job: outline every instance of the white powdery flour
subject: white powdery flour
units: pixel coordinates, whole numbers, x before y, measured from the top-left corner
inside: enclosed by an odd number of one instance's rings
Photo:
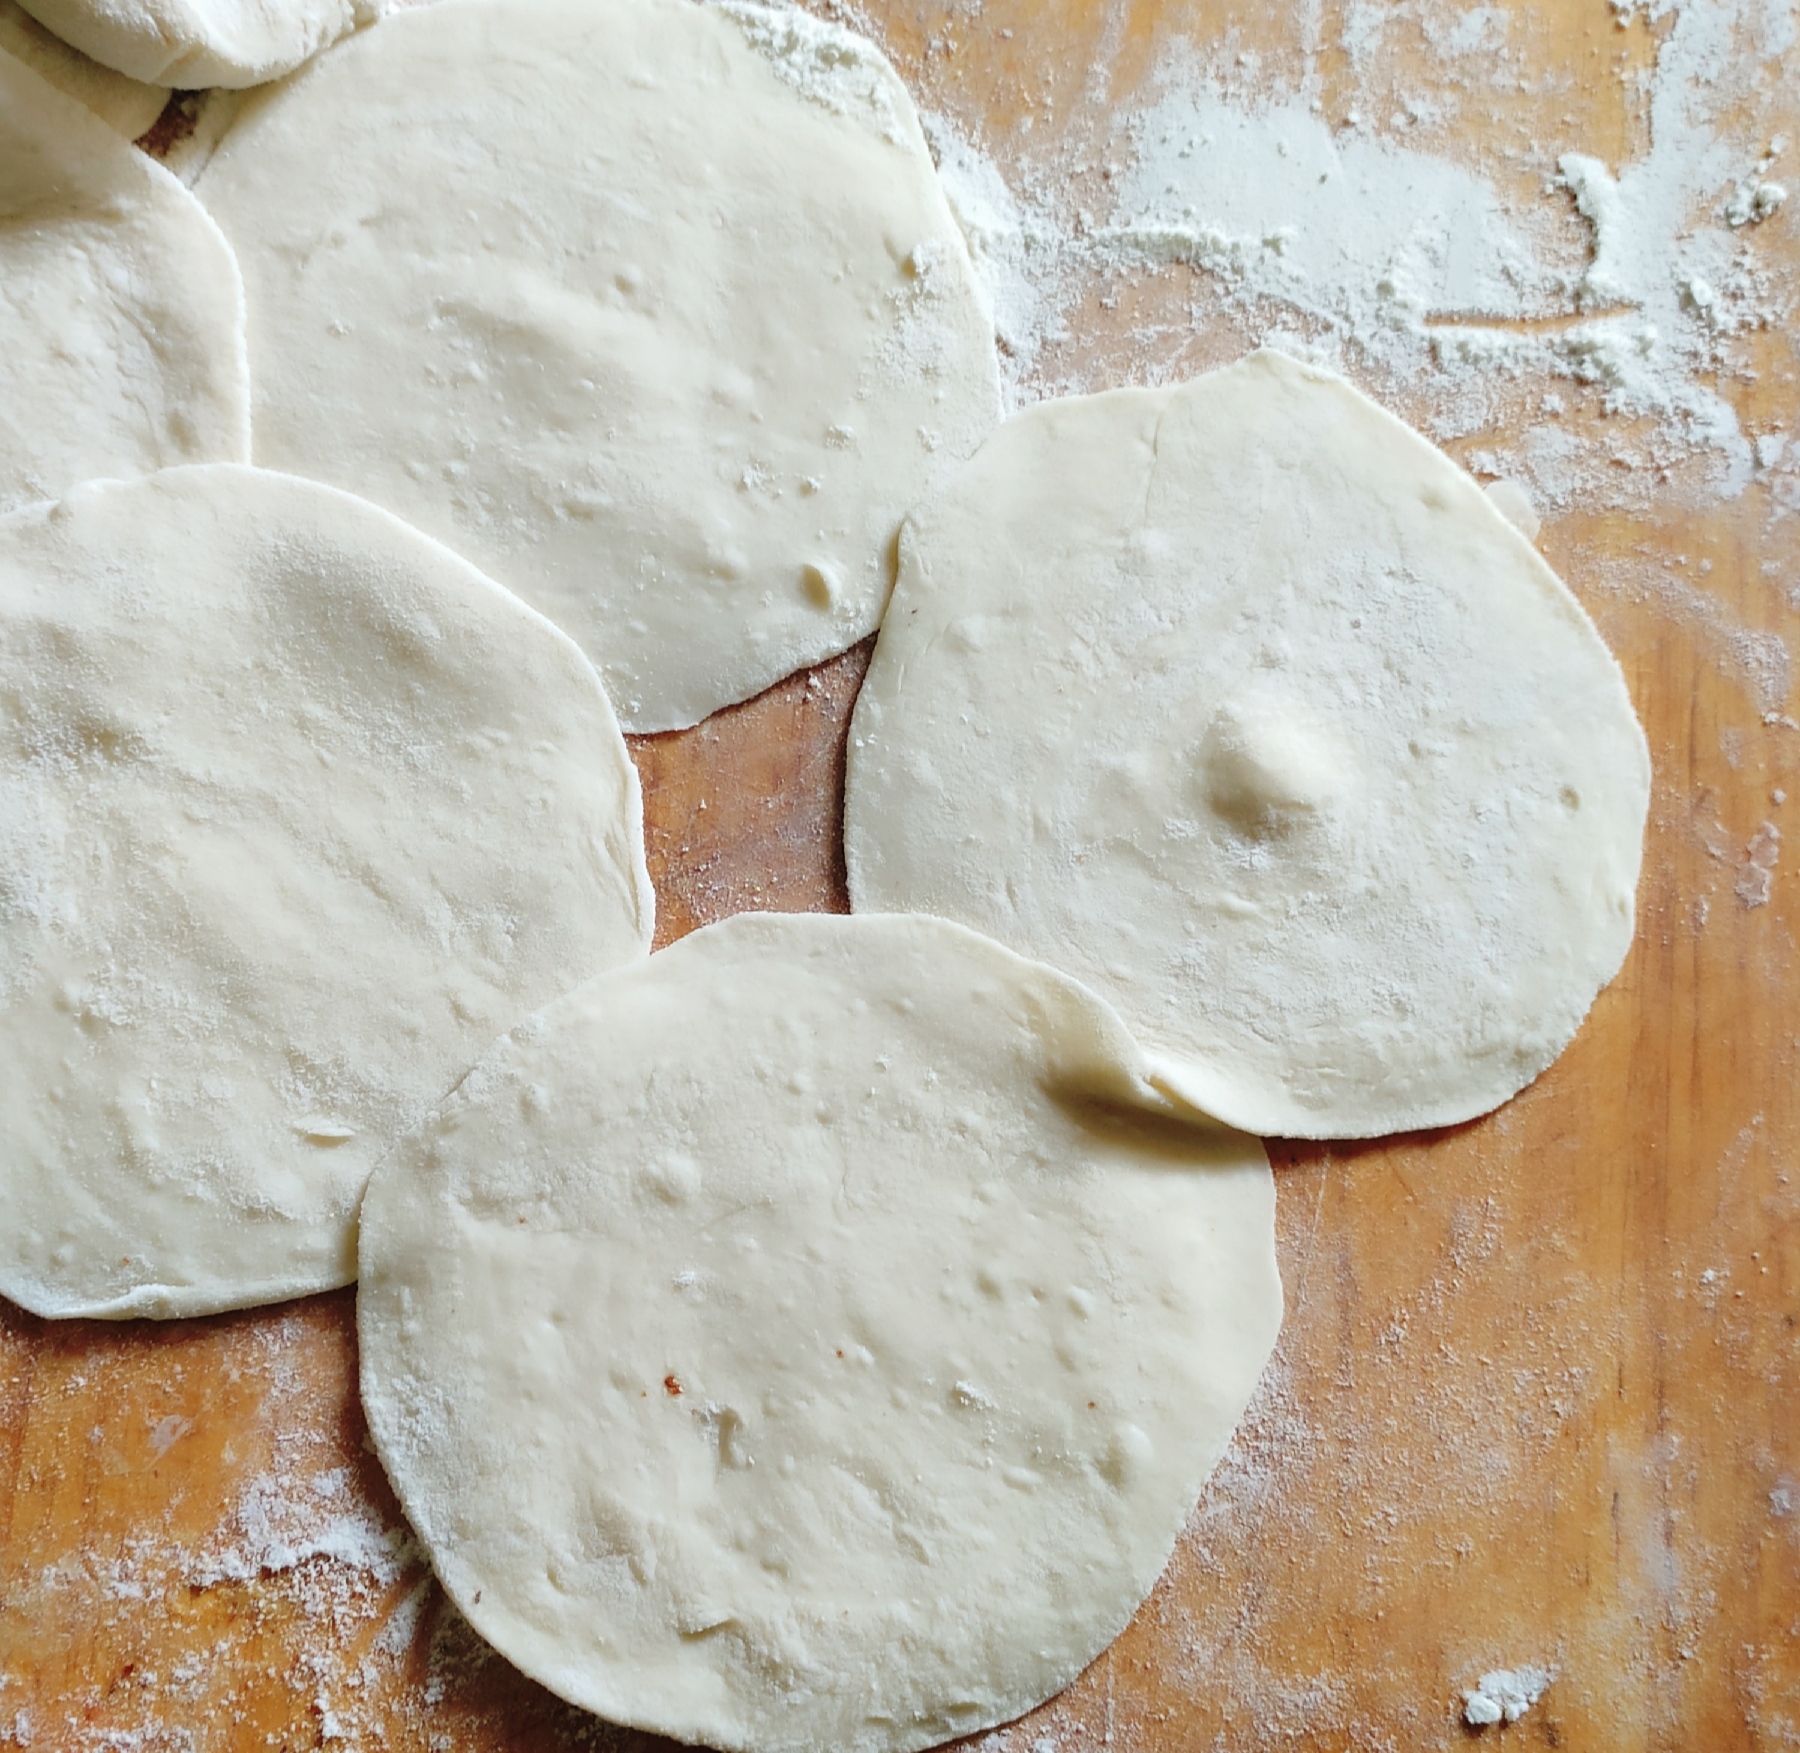
[[[1542,508],[1644,506],[1656,497],[1729,498],[1782,465],[1783,433],[1745,431],[1718,383],[1751,372],[1750,337],[1787,317],[1795,294],[1760,233],[1786,222],[1776,172],[1787,144],[1744,121],[1763,76],[1796,41],[1796,9],[1759,0],[1664,0],[1610,8],[1620,27],[1660,32],[1652,71],[1629,96],[1648,145],[1626,163],[1611,163],[1578,137],[1530,139],[1479,165],[1410,144],[1509,87],[1531,90],[1506,11],[1414,0],[1378,7],[1349,5],[1338,43],[1354,74],[1367,74],[1387,38],[1409,23],[1432,43],[1433,65],[1397,101],[1329,111],[1320,99],[1316,44],[1297,82],[1266,79],[1254,55],[1168,52],[1123,118],[1097,92],[1093,114],[1025,136],[1006,173],[950,120],[932,117],[927,129],[993,305],[1014,401],[1104,385],[1058,354],[1076,307],[1183,266],[1196,270],[1186,327],[1197,332],[1229,315],[1265,341],[1349,369],[1402,398],[1440,441],[1471,440],[1464,459],[1480,473],[1519,480]],[[1177,323],[1137,332],[1142,376],[1186,375]],[[1610,420],[1578,426],[1564,418],[1574,397],[1598,401]]]
[[[1538,1700],[1554,1678],[1552,1673],[1540,1667],[1527,1665],[1513,1670],[1493,1670],[1482,1675],[1476,1687],[1464,1692],[1463,1720],[1471,1727],[1479,1728],[1500,1723],[1514,1723],[1521,1719]]]

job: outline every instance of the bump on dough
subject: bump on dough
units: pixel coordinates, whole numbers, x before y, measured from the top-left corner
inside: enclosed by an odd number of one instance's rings
[[[1180,1115],[1147,1087],[1141,1055],[1110,1009],[1066,977],[939,919],[742,915],[573,993],[515,1030],[375,1173],[363,1212],[358,1313],[364,1398],[375,1443],[447,1589],[481,1634],[528,1674],[602,1716],[728,1749],[900,1753],[1011,1718],[1062,1687],[1119,1632],[1154,1580],[1252,1390],[1280,1323],[1271,1175],[1257,1142]]]
[[[846,793],[846,864],[856,909],[917,909],[957,919],[1065,968],[1114,1000],[1179,1089],[1225,1121],[1266,1135],[1358,1136],[1453,1123],[1487,1111],[1531,1081],[1565,1046],[1629,947],[1649,783],[1648,753],[1617,666],[1574,597],[1456,465],[1338,378],[1271,352],[1182,385],[1041,404],[1010,420],[903,532],[901,575],[853,720]]]
[[[125,1316],[205,1313],[346,1284],[354,1274],[353,1214],[369,1169],[391,1139],[429,1110],[497,1033],[589,972],[646,953],[653,919],[635,774],[596,674],[566,637],[474,569],[387,514],[330,488],[217,464],[79,489],[63,501],[0,520],[0,1061],[1,1065],[0,1290],[40,1314]]]

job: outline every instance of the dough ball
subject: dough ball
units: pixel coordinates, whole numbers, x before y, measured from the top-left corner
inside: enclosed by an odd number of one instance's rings
[[[0,1291],[43,1315],[181,1315],[236,1307],[341,1284],[354,1277],[354,1211],[370,1168],[396,1135],[419,1121],[499,1032],[582,977],[647,952],[652,914],[635,775],[597,676],[566,637],[474,569],[385,513],[330,488],[218,464],[92,487],[0,522],[0,1060],[8,1069],[0,1094]]]
[[[1361,1136],[1465,1121],[1532,1081],[1565,1046],[1630,945],[1649,780],[1647,750],[1617,666],[1574,598],[1474,483],[1441,454],[1336,377],[1270,352],[1171,390],[1130,390],[1037,406],[1009,422],[903,532],[901,576],[852,725],[846,804],[847,865],[856,909],[917,909],[962,921],[1068,970],[1110,998],[1186,1097],[1233,1125],[1268,1135]]]
[[[446,1588],[477,1629],[522,1670],[582,1707],[689,1741],[762,1753],[886,1753],[922,1747],[1016,1716],[1068,1683],[1121,1629],[1153,1583],[1256,1382],[1280,1324],[1271,1177],[1260,1147],[1160,1100],[1115,1014],[1080,986],[956,926],[924,918],[743,915],[575,991],[516,1029],[376,1172],[363,1213],[359,1313],[364,1398],[378,1450]]]
[[[379,10],[376,0],[22,0],[25,9],[52,33],[97,62],[135,80],[186,89],[251,87],[287,74]]]
[[[0,514],[58,495],[88,478],[142,473],[184,462],[246,460],[250,442],[243,288],[232,252],[198,201],[167,171],[124,141],[100,117],[0,51]]]
[[[906,90],[872,43],[798,11],[671,0],[451,0],[389,16],[246,108],[197,184],[242,257],[249,291],[258,461],[362,491],[457,548],[563,626],[599,665],[627,730],[685,727],[872,632],[891,583],[892,541],[905,508],[986,435],[999,416],[993,332]]]

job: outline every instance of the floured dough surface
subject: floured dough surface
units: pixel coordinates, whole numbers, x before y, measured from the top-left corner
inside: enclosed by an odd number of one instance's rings
[[[723,1748],[861,1753],[922,1747],[1017,1715],[1063,1686],[1115,1636],[1155,1580],[1271,1349],[1280,1318],[1271,1175],[1255,1140],[1178,1119],[1145,1085],[1137,1050],[1112,1011],[1065,977],[941,920],[747,914],[576,991],[513,1032],[377,1171],[363,1212],[358,1312],[364,1400],[379,1451],[448,1591],[482,1635],[533,1678],[604,1716]]]
[[[627,730],[683,727],[851,644],[874,629],[891,580],[891,542],[905,508],[998,419],[998,381],[990,323],[904,86],[872,43],[799,12],[661,0],[448,0],[389,16],[246,108],[197,184],[240,253],[249,287],[258,461],[362,491],[450,543],[562,625],[599,663]]]
[[[22,0],[26,10],[57,36],[102,65],[138,80],[184,89],[243,88],[281,77],[379,11],[377,0]]]
[[[1542,1071],[1567,1043],[1629,946],[1649,782],[1648,753],[1617,666],[1579,605],[1526,541],[1447,458],[1336,377],[1267,352],[1179,387],[1041,404],[1009,422],[941,495],[908,519],[898,587],[853,720],[846,802],[848,880],[857,909],[919,909],[959,919],[1072,972],[1112,998],[1182,1093],[1228,1122],[1266,1135],[1357,1136],[1457,1122],[1496,1106]]]
[[[243,288],[232,252],[198,201],[168,172],[131,146],[79,101],[57,90],[15,58],[0,51],[0,513],[60,494],[85,479],[142,473],[185,461],[246,461],[250,442]]]
[[[127,140],[134,140],[158,121],[171,93],[167,85],[147,84],[118,73],[86,57],[49,31],[13,0],[0,0],[0,50],[17,58],[67,96],[78,100]]]
[[[636,779],[597,676],[568,639],[473,568],[388,515],[332,489],[240,467],[207,465],[84,490],[0,522],[0,1060],[1,1064],[0,1291],[45,1315],[201,1313],[338,1285],[354,1277],[353,1213],[369,1169],[394,1136],[426,1114],[501,1030],[593,971],[645,954],[652,924]]]

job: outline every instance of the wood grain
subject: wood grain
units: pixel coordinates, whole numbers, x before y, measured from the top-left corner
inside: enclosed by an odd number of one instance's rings
[[[1274,1146],[1288,1326],[1258,1403],[1151,1600],[1122,1641],[1045,1711],[986,1740],[995,1753],[1456,1747],[1458,1692],[1487,1668],[1533,1661],[1557,1680],[1505,1745],[1575,1749],[1776,1749],[1800,1746],[1800,1007],[1796,1007],[1796,887],[1781,863],[1763,905],[1739,898],[1751,838],[1800,800],[1793,690],[1771,704],[1730,659],[1734,636],[1800,633],[1796,524],[1757,487],[1729,503],[1644,517],[1565,515],[1541,539],[1618,651],[1651,738],[1657,774],[1636,948],[1572,1049],[1537,1085],[1484,1123],[1354,1148]],[[431,1587],[362,1438],[347,1293],[253,1314],[167,1326],[46,1323],[0,1311],[0,1744],[70,1750],[360,1747],[500,1753],[651,1744],[569,1712],[485,1653]],[[842,907],[838,817],[844,727],[867,653],[856,652],[697,729],[637,744],[662,916],[658,943],[743,906]],[[1327,110],[1359,90],[1334,45],[1343,8],[993,0],[980,9],[897,0],[875,22],[925,103],[1007,137],[1028,114],[1046,129],[1078,106],[1118,102],[1178,35],[1294,61],[1312,36]],[[1654,52],[1648,31],[1614,32],[1600,5],[1519,0],[1509,9],[1544,76],[1524,92],[1495,92],[1486,128],[1570,140],[1615,159],[1642,147],[1642,119],[1618,73]],[[1143,298],[1089,310],[1043,371],[1132,369]],[[1791,424],[1798,405],[1792,338],[1775,332],[1732,399],[1762,426]],[[1253,339],[1241,318],[1222,312],[1171,337],[1161,368],[1199,369]],[[1687,604],[1633,579],[1685,579]]]

